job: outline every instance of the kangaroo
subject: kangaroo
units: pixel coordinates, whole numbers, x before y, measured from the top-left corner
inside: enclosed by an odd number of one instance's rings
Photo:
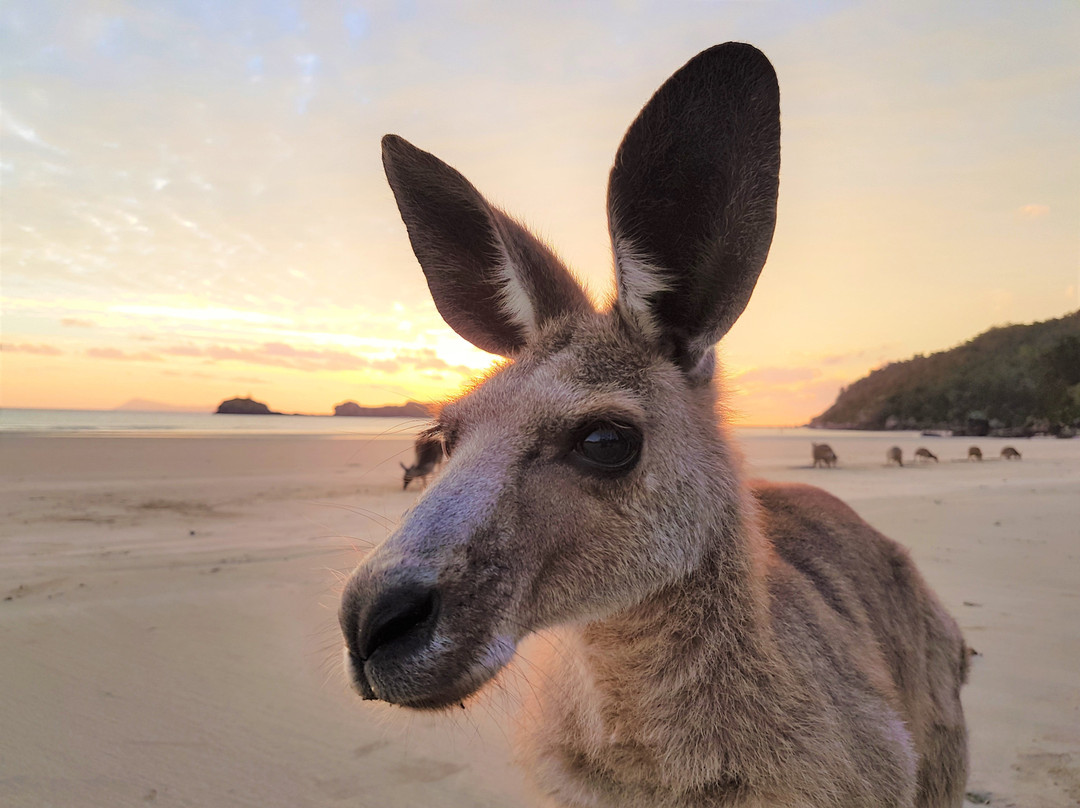
[[[900,448],[901,447],[893,446],[886,453],[887,464],[896,463],[899,467],[903,467],[902,456],[902,452]]]
[[[1012,459],[1020,460],[1022,457],[1020,452],[1013,447],[1007,446],[1001,450],[1001,457],[1006,460],[1014,460]]]
[[[939,462],[939,458],[929,450],[923,447],[920,447],[915,451],[914,456],[917,462],[923,460],[929,462],[931,459],[935,462]]]
[[[834,467],[837,461],[837,456],[828,444],[822,444],[812,443],[813,465],[816,469],[820,464],[827,468]]]
[[[983,458],[982,453],[979,447],[975,446],[969,447],[967,458],[969,461],[973,460],[981,462]]]
[[[410,483],[418,478],[426,488],[427,477],[433,473],[443,460],[444,452],[442,439],[438,434],[425,431],[417,437],[414,445],[415,461],[412,466],[407,466],[403,463],[399,463],[404,471],[403,480],[403,490],[407,490]]]
[[[729,43],[704,50],[671,77],[644,107],[621,141],[609,178],[608,205],[617,291],[610,306],[598,311],[553,251],[482,196],[457,170],[394,135],[383,138],[383,165],[439,313],[465,339],[508,360],[440,412],[436,427],[449,456],[440,479],[425,491],[394,533],[359,565],[345,586],[340,611],[346,673],[361,696],[419,710],[451,708],[478,691],[509,663],[524,636],[546,630],[558,650],[529,677],[536,694],[526,710],[519,750],[535,784],[553,805],[668,808],[796,806],[823,808],[960,808],[966,777],[966,733],[959,693],[968,665],[962,636],[903,548],[876,531],[845,504],[816,487],[745,481],[719,405],[714,346],[746,307],[772,241],[779,177],[779,90],[771,63],[749,44]]]

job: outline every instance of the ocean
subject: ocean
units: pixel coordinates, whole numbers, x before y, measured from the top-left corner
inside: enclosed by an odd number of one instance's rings
[[[26,409],[2,408],[0,412],[0,434],[11,433],[116,436],[223,436],[302,435],[331,438],[339,437],[394,438],[413,436],[428,424],[427,420],[386,417],[303,416],[285,415],[222,415],[210,413]]]
[[[0,434],[130,436],[200,436],[215,437],[260,436],[306,436],[326,438],[412,438],[430,422],[423,419],[367,417],[268,415],[221,415],[209,413],[72,410],[27,409],[0,409]],[[916,432],[858,432],[810,429],[805,427],[760,427],[736,426],[733,431],[737,442],[753,457],[775,459],[784,456],[809,460],[810,442],[830,442],[844,460],[844,446],[855,440],[872,440],[874,456],[882,455],[888,444],[899,443],[910,453],[913,441],[927,442]],[[934,446],[957,442],[956,452],[964,439],[932,439],[925,445]]]

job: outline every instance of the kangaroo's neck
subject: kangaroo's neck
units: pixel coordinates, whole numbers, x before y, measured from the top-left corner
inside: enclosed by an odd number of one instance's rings
[[[609,618],[569,631],[559,680],[568,685],[548,694],[545,714],[558,716],[541,733],[540,744],[548,744],[548,762],[565,775],[568,766],[584,769],[569,776],[600,779],[639,792],[643,789],[731,788],[733,794],[766,767],[763,759],[782,746],[792,717],[798,714],[799,687],[775,646],[765,577],[770,551],[758,529],[754,507],[748,495],[741,491],[725,535],[712,536],[698,567],[682,580],[662,588],[644,601]]]

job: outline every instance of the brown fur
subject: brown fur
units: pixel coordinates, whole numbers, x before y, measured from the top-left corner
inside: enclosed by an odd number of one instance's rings
[[[980,448],[976,446],[970,446],[968,452],[967,458],[970,462],[970,460],[982,461],[983,457]]]
[[[1013,447],[1007,446],[1002,449],[1001,453],[1001,457],[1006,460],[1021,460],[1021,453]]]
[[[779,161],[778,95],[771,65],[750,46],[729,44],[701,53],[664,84],[631,127],[616,158],[608,196],[620,294],[610,309],[593,312],[549,249],[537,250],[512,219],[491,207],[455,170],[396,137],[384,141],[388,176],[439,309],[464,337],[510,357],[481,383],[442,409],[435,428],[449,458],[441,478],[421,496],[396,532],[360,565],[345,588],[340,615],[350,678],[363,696],[417,709],[445,709],[478,691],[508,663],[524,636],[550,631],[555,651],[529,674],[536,700],[529,705],[520,750],[538,788],[559,806],[639,808],[960,808],[966,775],[966,735],[959,697],[968,659],[959,631],[905,553],[830,494],[807,486],[747,483],[721,420],[712,347],[745,306],[772,236]],[[616,447],[612,456],[592,455],[592,442]]]
[[[902,468],[903,464],[901,447],[894,446],[887,451],[886,456],[887,464],[895,463]]]
[[[424,431],[417,437],[414,444],[415,460],[411,466],[407,466],[403,463],[400,464],[403,470],[403,490],[407,489],[411,482],[418,479],[425,488],[428,477],[434,473],[443,460],[444,454],[442,441],[439,435]]]
[[[815,468],[821,466],[828,468],[834,467],[837,461],[837,457],[835,453],[828,444],[821,444],[813,443],[812,447],[813,465]]]
[[[931,461],[938,462],[937,456],[924,447],[919,447],[914,454],[916,461]]]

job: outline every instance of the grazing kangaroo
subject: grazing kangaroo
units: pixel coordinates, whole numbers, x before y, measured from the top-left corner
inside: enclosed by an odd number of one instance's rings
[[[1020,452],[1013,447],[1007,446],[1001,450],[1001,457],[1006,460],[1014,460],[1012,459],[1020,460],[1022,457]]]
[[[418,478],[426,488],[426,479],[442,463],[444,456],[444,449],[442,439],[439,434],[425,430],[416,438],[414,446],[415,456],[415,463],[411,466],[407,466],[403,463],[399,463],[404,470],[403,481],[403,490],[407,490],[410,483]]]
[[[812,443],[813,465],[816,469],[820,464],[827,468],[834,467],[837,461],[837,456],[828,444],[822,444]]]
[[[893,446],[886,453],[887,464],[895,463],[901,467],[903,466],[902,457],[902,452],[900,448],[901,447]]]
[[[921,447],[915,450],[914,456],[917,462],[923,460],[928,461],[932,460],[935,462],[939,462],[939,458],[929,450],[923,447]]]
[[[548,629],[560,650],[529,678],[536,695],[525,724],[522,754],[537,785],[556,805],[667,808],[794,806],[824,808],[960,808],[966,777],[966,732],[959,694],[968,663],[962,636],[903,548],[877,532],[841,501],[812,486],[743,481],[740,458],[719,418],[714,346],[744,310],[765,260],[774,230],[779,168],[779,92],[768,59],[749,45],[730,43],[699,53],[660,88],[627,131],[611,169],[607,201],[618,291],[610,308],[598,311],[549,248],[488,201],[456,170],[394,135],[383,138],[383,165],[439,312],[462,337],[509,360],[440,412],[436,424],[449,456],[443,474],[419,499],[395,532],[359,565],[344,588],[340,615],[348,676],[362,696],[417,709],[448,709],[479,690],[509,662],[524,636]]]
[[[975,460],[981,462],[983,458],[982,453],[979,447],[975,446],[970,446],[968,452],[967,457],[968,461]]]

